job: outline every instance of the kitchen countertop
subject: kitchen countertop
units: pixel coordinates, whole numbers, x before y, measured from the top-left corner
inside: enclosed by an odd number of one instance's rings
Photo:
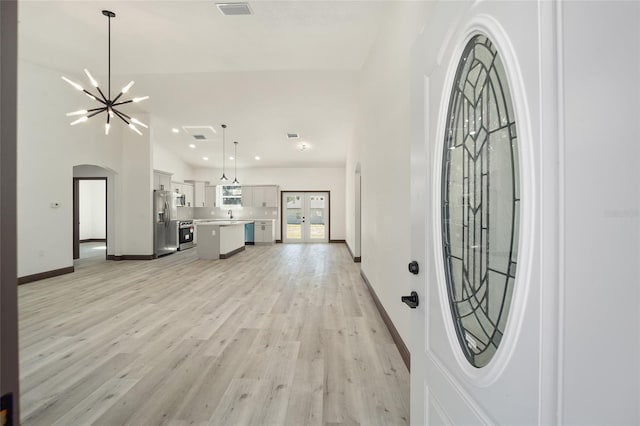
[[[252,220],[231,220],[209,219],[202,219],[198,220],[193,221],[195,225],[212,225],[225,226],[238,225],[242,225],[255,222]]]
[[[219,223],[223,222],[230,223],[228,222],[238,223],[242,222],[243,223],[250,223],[262,221],[276,221],[276,219],[266,218],[260,218],[256,219],[252,218],[245,218],[241,219],[230,219],[232,220],[226,219],[193,219],[194,224],[203,223]]]

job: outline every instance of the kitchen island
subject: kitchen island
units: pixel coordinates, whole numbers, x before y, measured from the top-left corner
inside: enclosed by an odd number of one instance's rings
[[[254,221],[244,221],[240,220],[236,221],[231,220],[227,221],[217,220],[196,220],[195,224],[197,228],[198,241],[197,246],[198,257],[201,259],[225,259],[244,250],[245,246],[244,225]]]

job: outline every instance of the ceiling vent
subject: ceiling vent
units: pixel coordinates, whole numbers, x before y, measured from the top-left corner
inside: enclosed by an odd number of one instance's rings
[[[248,3],[239,2],[237,3],[216,3],[217,7],[223,15],[228,16],[248,15],[252,15],[253,13]]]
[[[216,135],[215,129],[211,126],[182,126],[183,130],[189,135],[195,139],[201,141],[214,139]]]
[[[290,139],[299,139],[299,137],[300,137],[298,133],[287,133],[287,138]]]

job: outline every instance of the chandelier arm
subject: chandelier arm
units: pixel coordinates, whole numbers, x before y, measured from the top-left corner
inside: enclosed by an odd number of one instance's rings
[[[116,115],[117,116],[128,125],[131,124],[130,122],[126,120],[120,112],[114,109],[112,109]]]
[[[104,101],[104,102],[108,103],[108,99],[107,98],[99,87],[96,86],[97,91],[99,92],[102,97],[102,98]]]
[[[88,95],[92,98],[106,106],[107,104],[107,103],[94,94],[90,92],[85,89],[82,89],[84,93]]]
[[[123,112],[119,111],[116,112],[120,114],[123,116],[128,120],[130,121],[132,120],[131,116],[130,116],[127,114]],[[115,109],[114,110],[115,112]]]
[[[87,114],[87,118],[90,118],[103,112],[107,110],[107,107],[104,107],[99,110],[92,113],[88,115]]]
[[[125,93],[121,92],[113,99],[112,103],[113,102],[114,103],[118,101],[118,99]]]
[[[113,104],[114,107],[117,106],[125,104],[131,103],[134,101],[132,100],[126,100],[128,101],[124,101],[116,103]]]
[[[99,110],[101,111],[107,108],[108,107],[98,107],[96,108],[89,109],[88,108],[87,113],[95,112],[93,111],[99,111]]]

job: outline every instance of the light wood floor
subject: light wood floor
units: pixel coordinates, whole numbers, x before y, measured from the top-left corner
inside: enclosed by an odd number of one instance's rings
[[[79,261],[73,274],[19,286],[22,425],[119,425],[124,424],[213,425],[398,425],[409,424],[409,376],[397,350],[344,244],[280,245],[251,247],[227,260],[202,261],[194,249],[150,261],[105,262],[99,259]]]

